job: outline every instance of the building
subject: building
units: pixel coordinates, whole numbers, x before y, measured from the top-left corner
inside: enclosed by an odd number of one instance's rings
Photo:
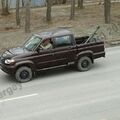
[[[45,6],[46,4],[46,0],[31,0],[31,5],[32,7],[36,7]],[[9,0],[9,7],[12,8],[16,8],[16,0]],[[20,7],[22,7],[22,2],[23,4],[25,0],[20,0]],[[1,0],[0,1],[0,10],[1,8]]]

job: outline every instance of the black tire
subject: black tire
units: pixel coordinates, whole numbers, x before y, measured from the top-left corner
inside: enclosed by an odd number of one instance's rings
[[[86,56],[79,58],[77,62],[77,69],[80,71],[87,71],[91,68],[92,64],[92,62],[91,58],[90,58]]]
[[[22,83],[27,82],[31,80],[33,75],[31,68],[25,66],[21,66],[23,67],[18,68],[15,74],[15,77],[17,81]]]

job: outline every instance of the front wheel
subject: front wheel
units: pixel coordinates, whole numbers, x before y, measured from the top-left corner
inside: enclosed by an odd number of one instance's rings
[[[18,68],[15,74],[15,77],[17,81],[22,83],[30,81],[32,78],[32,72],[31,68],[24,66],[19,68]]]
[[[80,71],[87,71],[91,68],[92,64],[91,58],[90,58],[86,56],[79,58],[77,62],[77,69]]]

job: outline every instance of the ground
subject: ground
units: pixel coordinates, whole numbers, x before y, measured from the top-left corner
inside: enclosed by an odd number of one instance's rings
[[[92,33],[95,28],[99,25],[101,26],[101,30],[99,31],[99,35],[103,36],[106,43],[110,43],[110,41],[119,40],[120,40],[120,3],[113,3],[112,6],[112,11],[111,15],[112,21],[111,19],[111,24],[104,24],[104,7],[101,3],[101,5],[95,4],[97,5],[86,5],[84,9],[82,10],[76,7],[76,11],[75,18],[74,20],[69,20],[70,12],[70,6],[66,5],[62,6],[54,6],[52,9],[52,21],[49,23],[47,23],[45,19],[46,13],[46,9],[45,7],[41,8],[36,8],[31,10],[31,33],[28,34],[24,33],[24,18],[25,14],[24,13],[24,9],[21,9],[20,13],[21,17],[21,26],[20,28],[16,26],[15,17],[15,11],[14,9],[10,10],[10,14],[11,13],[9,16],[0,16],[0,53],[1,53],[7,49],[9,49],[9,48],[22,45],[27,37],[31,34],[35,32],[41,31],[45,31],[47,29],[51,28],[64,27],[68,27],[68,29],[72,31],[76,36],[83,36]]]

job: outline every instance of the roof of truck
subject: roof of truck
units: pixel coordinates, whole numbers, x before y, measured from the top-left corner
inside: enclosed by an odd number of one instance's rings
[[[68,30],[64,29],[54,29],[56,30],[51,30],[44,32],[36,33],[36,35],[38,35],[42,38],[44,39],[45,38],[57,37],[58,36],[69,35],[73,33]]]

